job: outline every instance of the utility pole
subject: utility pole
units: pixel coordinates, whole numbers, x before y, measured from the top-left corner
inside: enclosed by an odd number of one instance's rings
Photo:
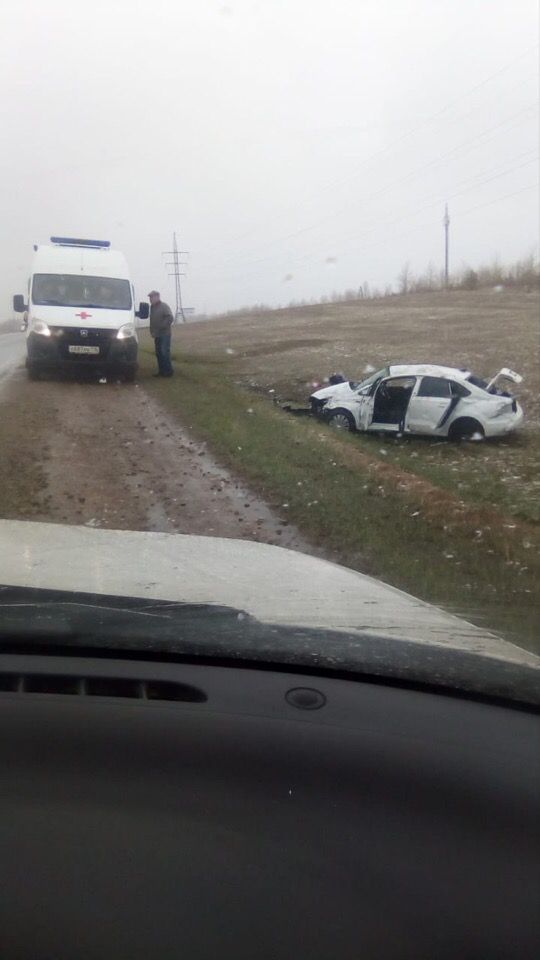
[[[450,220],[448,210],[448,203],[445,206],[445,214],[443,220],[445,235],[445,264],[444,268],[445,288],[448,289],[449,277],[449,230]]]
[[[185,261],[180,259],[187,256],[188,252],[178,250],[176,231],[173,235],[173,250],[169,251],[163,252],[163,256],[172,256],[174,260],[166,262],[166,266],[173,267],[173,271],[167,275],[175,277],[175,294],[176,298],[175,321],[180,321],[185,322],[185,317],[182,303],[181,288],[181,282],[180,278],[186,275],[181,269],[187,265]]]

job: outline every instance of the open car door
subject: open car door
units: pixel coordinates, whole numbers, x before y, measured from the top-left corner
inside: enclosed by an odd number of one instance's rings
[[[374,403],[374,395],[375,389],[372,387],[367,389],[363,389],[357,392],[355,400],[356,413],[359,429],[364,431],[367,430],[372,419]]]
[[[398,432],[404,429],[408,406],[416,385],[416,377],[412,376],[388,377],[381,381],[375,391],[372,400],[372,408],[369,415],[370,421],[366,428],[371,430],[378,431]]]

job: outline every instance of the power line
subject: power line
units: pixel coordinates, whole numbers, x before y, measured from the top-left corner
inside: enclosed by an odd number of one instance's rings
[[[507,71],[530,54],[533,50],[537,50],[539,45],[534,44],[517,57],[502,67],[479,82],[467,91],[455,98],[434,114],[422,122],[393,141],[387,146],[382,148],[369,158],[365,162],[353,176],[330,184],[325,189],[340,185],[354,179],[365,165],[385,152],[392,147],[397,146],[420,130],[432,123],[465,97],[468,97],[500,75]]]
[[[434,226],[434,221],[431,219],[415,226],[401,233],[390,236],[385,236],[380,239],[371,241],[363,244],[356,248],[356,251],[360,252],[392,242],[403,239],[417,232]],[[538,183],[535,182],[520,189],[497,197],[490,200],[461,211],[458,215],[460,219],[482,208],[487,207],[502,201],[513,198],[529,190],[538,189]],[[224,283],[241,280],[250,281],[262,276],[267,276],[267,271],[261,271],[244,277],[237,275],[228,278],[224,278],[220,281]],[[301,259],[314,259],[314,257],[305,257]]]
[[[491,74],[485,77],[463,93],[449,101],[446,105],[424,120],[366,158],[354,174],[339,180],[335,180],[321,186],[318,191],[317,200],[323,192],[354,180],[367,165],[411,137],[418,132],[431,124],[463,99],[470,96],[499,76],[503,74],[527,57],[534,51],[538,49],[539,44],[533,44],[516,57]],[[254,227],[240,235],[222,242],[227,244],[236,243],[252,235],[259,227]],[[271,242],[279,242],[280,238],[276,240]],[[264,227],[269,225],[267,220]]]
[[[469,192],[517,171],[538,161],[539,157],[537,155],[532,157],[520,164],[479,179],[480,174],[473,178],[468,178],[460,183],[456,186],[475,180],[472,184],[464,189],[448,194],[448,200],[452,200],[456,198],[460,197]],[[414,211],[410,211],[382,224],[377,224],[377,226],[388,227],[431,208],[437,206],[441,203],[441,196],[439,193],[434,199],[429,201],[418,208]],[[352,234],[342,239],[346,242],[356,240],[367,234]],[[301,257],[301,259],[314,260],[315,254]],[[518,156],[515,160],[527,155],[527,153]],[[373,232],[373,229],[367,231],[368,234]]]
[[[372,193],[332,212],[312,223],[293,232],[261,243],[254,249],[262,249],[297,237],[313,230],[344,212],[349,212],[352,206],[368,202],[381,195],[394,187],[403,185],[409,182],[429,168],[437,165],[447,158],[456,154],[483,139],[530,111],[536,109],[539,101],[535,102],[517,111],[498,123],[471,137],[437,157],[430,160],[401,177],[378,189]],[[213,269],[222,265],[226,265],[236,259],[236,254],[229,257],[220,264],[211,265],[209,269]],[[268,258],[263,257],[257,260],[251,261],[252,264],[263,262]]]
[[[422,172],[426,170],[479,139],[503,126],[532,107],[527,107],[498,124],[478,134],[442,155],[430,161],[413,171],[379,189],[367,197],[360,199],[358,203],[365,203],[371,201],[393,187],[400,186],[412,180]],[[533,161],[529,160],[524,163],[487,177],[473,184],[469,189],[473,189],[494,180],[520,169]],[[268,261],[282,254],[271,254],[244,263],[244,266],[257,266]],[[324,218],[316,224],[284,239],[288,239],[309,231],[337,214],[337,212],[328,217]],[[423,205],[420,210],[439,203],[441,199],[440,195],[433,203]],[[293,258],[291,262],[313,258],[308,255],[302,255],[301,257]],[[389,226],[410,215],[405,214],[389,222]],[[451,194],[447,199],[451,199],[469,191],[467,189],[458,193]],[[224,267],[236,258],[231,258],[222,262]],[[521,159],[525,154],[521,154],[513,160]],[[350,210],[353,205],[349,205],[346,209]],[[213,269],[219,268],[220,265],[215,265]],[[275,241],[271,241],[268,245],[272,245]],[[353,235],[347,239],[354,239]]]
[[[531,156],[535,151],[528,150],[510,159],[512,166],[501,169],[494,167],[489,172],[485,170],[459,181],[454,187],[460,187],[467,184],[464,189],[454,191],[450,193],[446,192],[448,201],[454,199],[503,177],[516,172],[529,165],[538,161],[538,155]],[[356,241],[370,235],[375,229],[386,228],[423,212],[440,204],[445,197],[438,193],[419,207],[384,222],[377,220],[373,227],[363,231],[360,234],[356,233],[340,238],[340,242]],[[288,259],[289,264],[315,260],[320,254],[314,253],[305,253]],[[274,255],[253,261],[249,264],[254,266],[282,256],[281,252]],[[521,164],[516,162],[527,158]]]

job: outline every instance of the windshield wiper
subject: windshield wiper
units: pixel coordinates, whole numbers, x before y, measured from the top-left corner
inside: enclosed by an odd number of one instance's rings
[[[101,309],[122,310],[126,310],[130,309],[130,306],[119,306],[115,304],[105,304],[103,303],[99,304],[93,303],[89,303],[84,305],[85,307],[90,308]]]

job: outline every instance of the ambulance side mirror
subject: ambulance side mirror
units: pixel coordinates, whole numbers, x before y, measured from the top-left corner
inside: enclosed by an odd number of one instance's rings
[[[24,295],[15,295],[13,298],[13,308],[15,312],[20,313],[24,313],[28,309],[24,299]]]

